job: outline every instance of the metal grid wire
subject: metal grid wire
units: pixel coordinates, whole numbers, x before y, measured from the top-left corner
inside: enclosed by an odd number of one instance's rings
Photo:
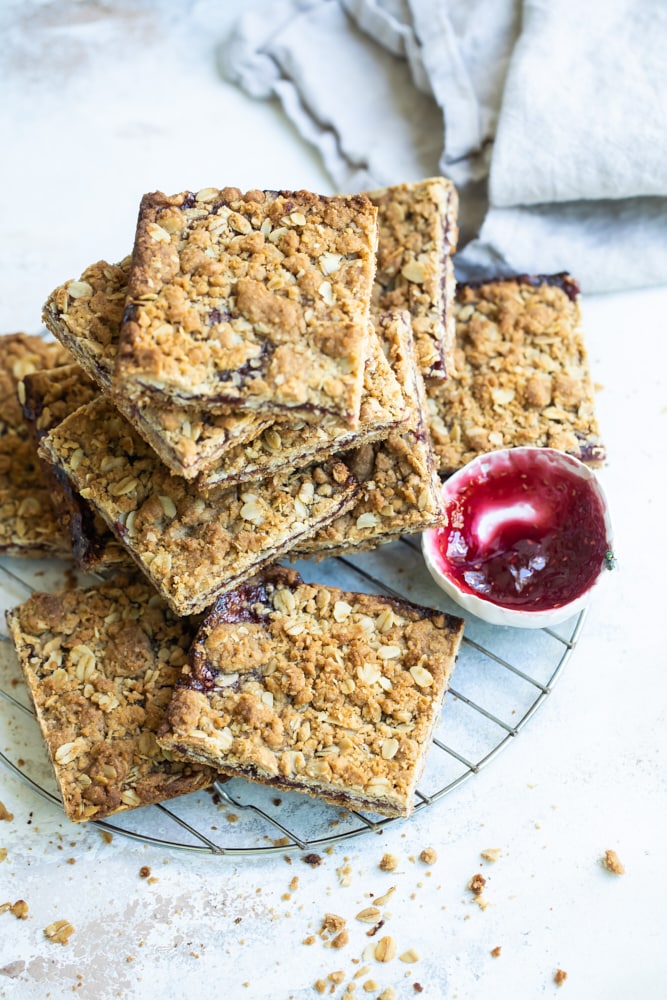
[[[493,761],[518,735],[552,691],[580,636],[585,617],[585,611],[557,629],[523,630],[493,627],[469,618],[458,661],[415,800],[415,815],[432,806]],[[263,855],[295,849],[313,851],[368,832],[381,832],[388,824],[405,821],[338,809],[296,793],[276,794],[276,789],[236,779],[215,784],[212,793],[196,793],[160,804],[118,814],[113,821],[96,821],[95,827],[152,845],[212,855]],[[460,612],[432,583],[422,561],[418,540],[405,538],[362,556],[297,565],[304,578],[356,590],[386,594],[434,606],[455,614]],[[10,654],[7,679],[0,675],[0,702],[15,744],[7,754],[0,749],[0,761],[19,779],[48,801],[62,805],[25,687],[18,682],[18,670]],[[30,571],[25,562],[17,573],[15,559],[0,561],[0,577],[11,590],[16,605],[33,589],[58,589],[58,569],[55,588],[45,586],[43,571]],[[0,632],[5,648],[11,645],[7,635]],[[225,819],[224,831],[216,824]],[[14,686],[19,698],[7,689]]]

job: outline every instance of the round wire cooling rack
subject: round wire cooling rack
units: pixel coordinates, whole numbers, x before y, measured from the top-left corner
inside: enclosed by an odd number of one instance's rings
[[[578,641],[585,619],[584,611],[555,629],[524,630],[491,626],[472,618],[467,619],[460,654],[415,798],[414,816],[433,806],[468,779],[477,774],[509,746],[550,695]],[[143,843],[197,853],[219,855],[263,855],[297,849],[311,852],[369,832],[379,833],[390,824],[410,821],[385,818],[337,808],[297,793],[277,793],[275,788],[235,779],[217,782],[210,791],[190,794],[163,804],[148,806],[114,815],[113,821],[94,821],[96,827]],[[433,583],[422,561],[418,538],[406,538],[353,558],[328,559],[318,563],[295,564],[305,579],[346,589],[389,594],[456,614],[462,613]],[[0,760],[22,782],[56,806],[62,806],[52,770],[8,635],[0,632],[0,721],[3,736]],[[57,590],[63,586],[63,566],[0,558],[0,593],[5,609],[21,603],[32,590]]]

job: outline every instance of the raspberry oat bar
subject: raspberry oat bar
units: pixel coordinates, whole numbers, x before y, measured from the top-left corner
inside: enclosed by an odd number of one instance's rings
[[[410,427],[391,432],[385,440],[364,446],[346,455],[346,461],[354,476],[361,484],[361,489],[353,507],[303,543],[299,543],[294,554],[299,556],[314,554],[321,557],[372,548],[408,533],[418,532],[443,522],[444,512],[440,483],[426,425],[426,399],[423,379],[416,367],[407,313],[385,315],[380,322],[383,338],[389,346],[391,364],[403,388],[411,410]]]
[[[71,356],[60,344],[46,341],[40,337],[18,333],[0,337],[0,553],[18,556],[58,556],[71,558],[72,553],[58,524],[27,422],[21,409],[22,379],[31,372],[71,362]]]
[[[363,393],[358,426],[354,429],[338,418],[328,416],[315,423],[299,421],[274,424],[251,442],[229,450],[217,466],[199,476],[198,485],[207,488],[218,483],[228,484],[259,479],[325,459],[335,452],[339,453],[385,437],[391,432],[407,424],[411,414],[402,389],[385,356],[378,336],[373,328],[370,337],[370,351],[365,368]]]
[[[64,472],[40,458],[43,475],[51,488],[51,499],[62,530],[69,540],[74,558],[79,568],[84,571],[96,570],[102,571],[124,566],[128,569],[132,564],[125,550],[117,541],[97,512],[73,490],[70,482]],[[78,365],[73,364],[25,375],[23,382],[23,413],[31,429],[36,448],[45,435],[67,416],[99,395],[98,389]]]
[[[378,209],[378,229],[379,233],[376,275],[373,292],[373,309],[379,311],[407,309],[411,316],[418,363],[425,378],[443,379],[447,376],[452,360],[454,329],[452,312],[455,284],[451,254],[455,251],[458,238],[458,197],[454,185],[444,177],[436,177],[413,183],[405,183],[367,193]]]
[[[101,397],[72,414],[42,440],[41,451],[69,477],[80,494],[94,506],[170,606],[179,614],[192,614],[207,608],[219,594],[229,590],[352,505],[358,486],[343,463],[335,460],[296,471],[288,477],[269,479],[246,489],[242,487],[220,488],[203,495],[192,483],[171,474],[108,399]]]
[[[44,305],[43,318],[48,329],[68,348],[85,371],[106,393],[110,393],[127,290],[130,260],[128,256],[117,265],[101,261],[88,267],[78,280],[65,283],[54,290]],[[252,413],[211,413],[198,408],[135,402],[117,395],[113,400],[117,406],[172,471],[187,478],[194,478],[203,470],[215,465],[230,448],[251,440],[273,423],[272,418]]]
[[[460,619],[404,601],[304,583],[295,571],[274,567],[220,599],[203,623],[193,645],[190,660],[168,708],[158,738],[161,746],[183,759],[210,764],[229,776],[241,776],[286,790],[297,790],[337,805],[392,816],[408,816],[462,637],[463,623]]]
[[[60,788],[66,815],[74,822],[103,818],[113,813],[161,801],[211,785],[216,775],[208,768],[173,760],[171,754],[157,745],[156,734],[196,629],[194,620],[174,616],[145,581],[134,576],[120,576],[93,589],[33,594],[28,601],[7,613],[8,626],[13,639]]]
[[[282,415],[334,413],[354,425],[359,415],[377,241],[376,209],[364,195],[325,197],[307,192],[240,191],[231,187],[182,193],[169,198],[158,191],[142,198],[130,274],[128,304],[122,326],[115,381],[118,392],[133,398],[149,397],[213,409],[230,406]]]
[[[578,285],[568,274],[525,276],[459,286],[456,307],[456,363],[450,381],[428,385],[430,431],[441,476],[450,475],[481,452],[513,446],[545,446],[564,451],[594,467],[602,465],[605,455],[594,410],[594,394],[582,332]]]

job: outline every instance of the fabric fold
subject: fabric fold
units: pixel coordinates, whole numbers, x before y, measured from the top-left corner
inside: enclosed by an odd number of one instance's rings
[[[456,258],[458,275],[487,277],[499,272],[571,270],[589,292],[667,283],[667,60],[667,4],[659,0],[513,0],[283,0],[246,13],[219,52],[223,74],[257,98],[277,97],[302,136],[317,148],[337,190],[353,192],[443,173],[458,185],[461,201],[461,249]]]

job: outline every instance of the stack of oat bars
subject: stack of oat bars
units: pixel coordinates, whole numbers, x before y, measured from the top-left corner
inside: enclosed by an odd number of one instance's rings
[[[506,279],[455,289],[453,259],[457,238],[457,196],[446,178],[433,178],[356,196],[212,188],[168,197],[157,192],[142,199],[132,255],[116,265],[100,261],[50,294],[44,308],[45,323],[60,345],[22,336],[6,338],[5,395],[15,397],[0,439],[20,439],[26,482],[14,483],[0,464],[0,490],[7,494],[1,550],[12,554],[73,555],[79,568],[108,576],[100,585],[56,594],[37,594],[7,615],[9,624],[70,819],[94,819],[206,786],[221,774],[237,775],[383,815],[408,815],[461,640],[462,620],[403,601],[310,584],[276,561],[359,552],[443,522],[439,475],[448,475],[481,450],[523,444],[557,446],[595,465],[603,460],[579,318],[578,289],[569,276]]]

